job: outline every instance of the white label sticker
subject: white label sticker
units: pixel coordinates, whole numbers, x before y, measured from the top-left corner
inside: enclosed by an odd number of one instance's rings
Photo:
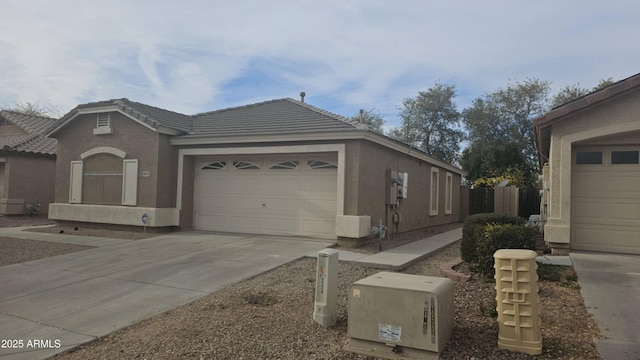
[[[384,341],[399,342],[401,341],[401,327],[392,325],[384,324],[379,324],[379,339]]]

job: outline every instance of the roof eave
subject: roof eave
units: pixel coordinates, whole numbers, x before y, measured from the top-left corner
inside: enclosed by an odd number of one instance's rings
[[[217,145],[261,143],[273,142],[328,141],[365,140],[373,142],[394,150],[419,159],[463,176],[467,174],[465,171],[445,162],[438,160],[424,153],[418,149],[383,135],[366,130],[353,129],[355,130],[331,131],[308,133],[270,134],[263,134],[247,136],[216,136],[186,135],[170,138],[171,145],[178,146]]]

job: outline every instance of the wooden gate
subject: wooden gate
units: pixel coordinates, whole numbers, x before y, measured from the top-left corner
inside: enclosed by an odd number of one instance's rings
[[[494,189],[479,188],[477,189],[469,189],[469,214],[471,215],[479,213],[494,213],[494,204],[495,198],[494,193]]]

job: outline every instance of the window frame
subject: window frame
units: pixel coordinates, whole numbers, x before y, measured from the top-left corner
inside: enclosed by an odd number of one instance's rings
[[[447,171],[446,175],[445,188],[446,186],[445,193],[445,215],[449,215],[452,214],[453,200],[453,174]]]
[[[439,168],[431,168],[430,177],[430,207],[429,212],[430,216],[437,216],[439,212]]]

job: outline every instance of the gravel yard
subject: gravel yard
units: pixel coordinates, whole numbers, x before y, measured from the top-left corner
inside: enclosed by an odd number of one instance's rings
[[[58,356],[54,359],[113,359],[117,358],[148,359],[368,359],[342,350],[347,341],[347,291],[351,283],[380,271],[347,264],[339,264],[338,324],[333,328],[324,329],[312,320],[316,259],[301,259],[246,281],[228,287],[183,306],[168,311]],[[447,347],[441,355],[442,359],[599,359],[592,339],[599,333],[595,322],[586,311],[580,292],[574,285],[546,282],[541,282],[543,355],[535,357],[497,349],[498,324],[490,314],[495,296],[494,284],[473,279],[469,283],[455,284],[455,303],[456,325]],[[437,276],[440,263],[459,257],[459,241],[443,250],[412,265],[402,272],[422,275]],[[12,246],[6,249],[1,242],[2,254],[14,251]]]

